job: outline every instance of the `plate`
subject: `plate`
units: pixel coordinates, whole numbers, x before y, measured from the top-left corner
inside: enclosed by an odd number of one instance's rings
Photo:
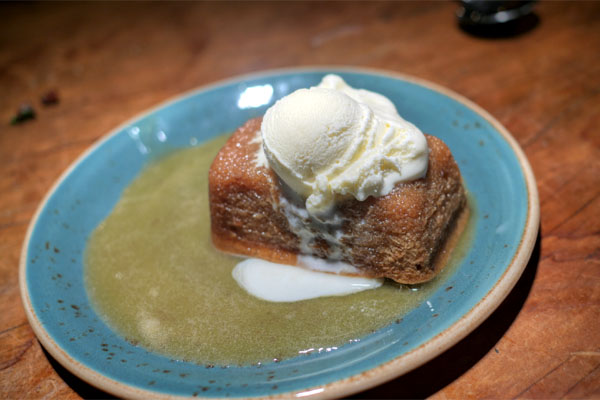
[[[384,71],[333,67],[277,70],[234,78],[184,94],[126,123],[104,137],[69,167],[43,200],[28,229],[20,265],[20,286],[27,317],[39,340],[52,356],[73,373],[89,383],[117,396],[143,398],[172,397],[338,397],[366,389],[410,371],[449,348],[478,326],[503,300],[519,278],[532,252],[539,224],[539,201],[532,171],[522,151],[506,129],[487,112],[463,97],[435,84],[411,77]],[[326,73],[339,73],[351,86],[381,93],[393,101],[404,118],[445,141],[453,153],[476,205],[474,238],[470,249],[453,275],[425,302],[405,316],[400,324],[392,324],[332,352],[315,353],[275,363],[240,367],[214,368],[171,359],[132,345],[112,331],[98,316],[88,301],[83,282],[83,254],[87,239],[93,230],[109,213],[123,190],[149,161],[176,148],[197,145],[221,133],[233,131],[249,119],[261,115],[277,99],[299,88],[316,85]]]

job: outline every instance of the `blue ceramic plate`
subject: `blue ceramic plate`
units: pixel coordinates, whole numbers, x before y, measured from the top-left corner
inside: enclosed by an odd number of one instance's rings
[[[176,396],[223,397],[337,397],[369,388],[414,369],[458,342],[478,325],[498,306],[515,284],[529,259],[536,238],[539,220],[539,205],[534,177],[523,153],[508,132],[484,110],[457,94],[428,82],[390,72],[341,68],[312,68],[280,70],[235,78],[193,91],[135,118],[109,134],[78,159],[61,177],[43,201],[29,227],[20,265],[20,283],[23,300],[30,323],[44,347],[71,372],[97,387],[119,396],[144,398]],[[177,148],[199,144],[223,132],[233,131],[249,119],[260,115],[279,98],[297,89],[317,84],[325,73],[338,73],[352,86],[382,93],[395,103],[401,115],[427,132],[444,139],[454,155],[477,206],[475,236],[469,252],[448,281],[423,304],[405,316],[401,324],[392,324],[334,352],[308,355],[269,365],[221,368],[208,368],[191,363],[176,361],[132,345],[116,334],[100,319],[90,305],[84,288],[82,255],[90,233],[109,213],[123,190],[153,157]]]

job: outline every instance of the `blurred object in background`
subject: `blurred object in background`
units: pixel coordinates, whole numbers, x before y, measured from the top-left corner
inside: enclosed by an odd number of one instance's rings
[[[36,114],[32,106],[27,103],[22,103],[19,107],[16,113],[11,120],[11,125],[15,125],[20,124],[26,121],[36,119]]]
[[[533,11],[535,0],[519,1],[479,0],[462,0],[456,14],[460,27],[465,31],[476,36],[494,38],[498,38],[515,36],[526,32],[534,28],[538,24],[539,19]]]
[[[58,94],[56,90],[51,90],[42,95],[42,96],[40,100],[43,105],[48,106],[55,105],[59,103],[59,99]]]

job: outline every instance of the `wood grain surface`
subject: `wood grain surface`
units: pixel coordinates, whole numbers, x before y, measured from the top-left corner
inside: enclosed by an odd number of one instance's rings
[[[376,67],[418,76],[451,88],[487,109],[509,129],[523,148],[536,174],[541,204],[541,229],[533,256],[517,286],[496,312],[468,337],[442,355],[403,377],[354,396],[358,398],[426,397],[447,398],[600,398],[600,2],[543,2],[536,4],[537,26],[515,37],[490,39],[474,37],[458,29],[454,15],[457,3],[400,2],[244,3],[0,3],[0,171],[0,398],[95,398],[110,397],[70,375],[43,350],[25,319],[18,288],[18,261],[27,226],[40,200],[65,168],[90,145],[115,126],[138,113],[185,90],[239,74],[279,67],[328,64]],[[37,111],[37,119],[12,126],[10,120],[22,102],[29,102]],[[50,89],[58,90],[60,104],[43,107],[39,98]]]

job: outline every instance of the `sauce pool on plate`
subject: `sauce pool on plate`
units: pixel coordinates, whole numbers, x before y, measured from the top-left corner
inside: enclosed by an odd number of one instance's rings
[[[198,147],[179,150],[152,163],[132,182],[110,214],[96,229],[90,237],[86,251],[86,288],[92,304],[110,327],[130,341],[150,350],[177,359],[220,365],[242,365],[283,359],[313,352],[333,351],[345,344],[401,319],[403,315],[430,296],[447,278],[467,250],[473,228],[470,217],[447,260],[445,270],[430,283],[410,287],[387,281],[379,288],[344,296],[324,297],[296,302],[272,303],[249,295],[232,277],[232,270],[242,259],[216,251],[211,244],[207,174],[212,160],[228,137],[221,136]]]

